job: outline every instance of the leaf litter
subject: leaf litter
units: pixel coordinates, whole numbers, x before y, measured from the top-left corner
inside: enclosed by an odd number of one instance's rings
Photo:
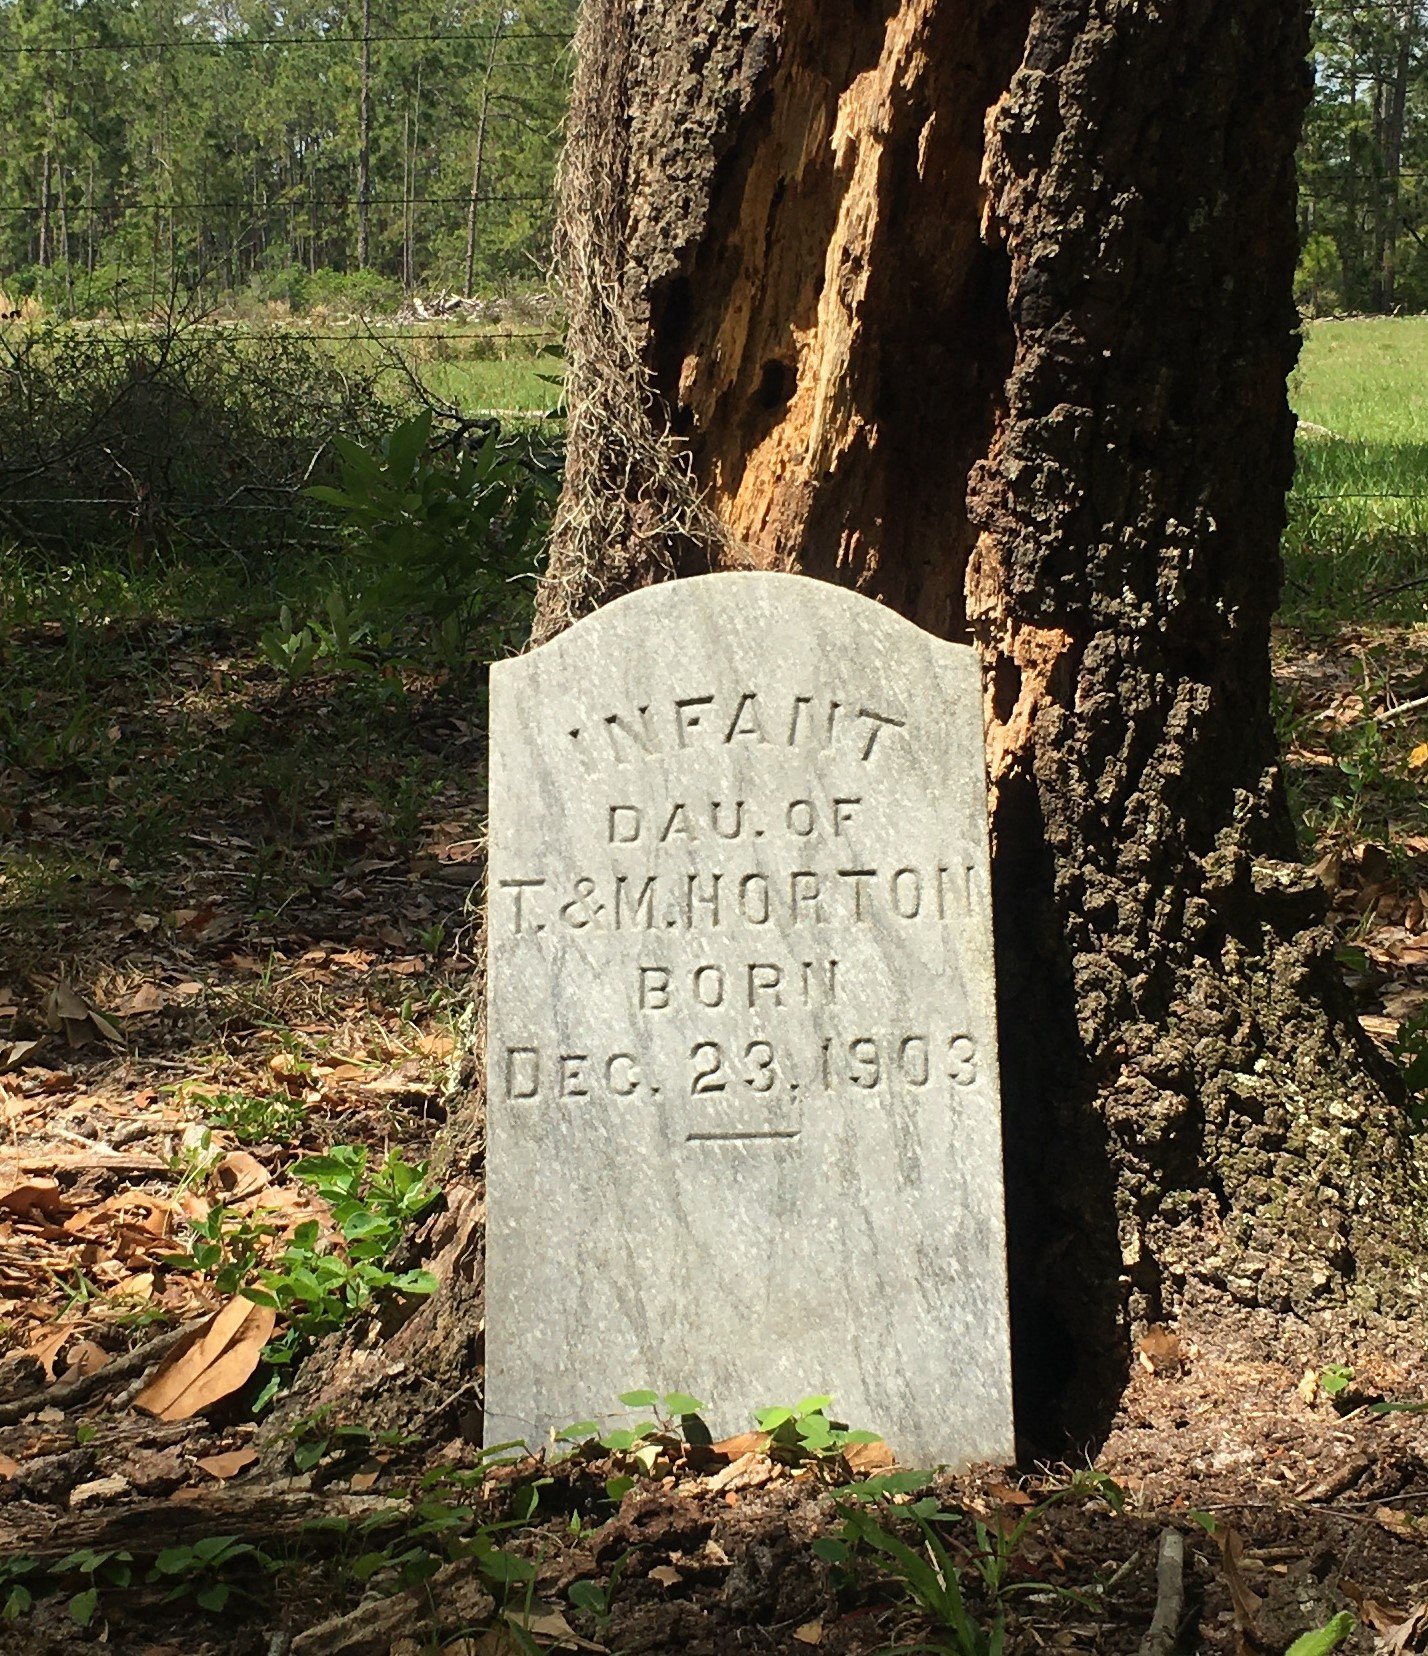
[[[106,675],[106,737],[79,765],[13,764],[0,775],[0,805],[10,838],[0,882],[0,1558],[182,1546],[235,1534],[271,1546],[313,1524],[367,1524],[405,1490],[417,1501],[437,1462],[474,1479],[461,1499],[507,1523],[514,1491],[538,1485],[536,1510],[502,1541],[534,1571],[505,1604],[458,1559],[426,1586],[362,1602],[371,1635],[354,1630],[358,1589],[319,1548],[310,1569],[275,1578],[235,1621],[134,1588],[98,1590],[106,1642],[117,1651],[334,1650],[565,1650],[866,1652],[937,1636],[897,1581],[862,1558],[844,1575],[812,1549],[838,1532],[834,1483],[890,1473],[884,1445],[850,1445],[836,1469],[783,1462],[761,1431],[630,1467],[598,1457],[482,1470],[470,1442],[399,1444],[333,1437],[306,1472],[256,1436],[251,1393],[276,1314],[171,1261],[214,1210],[254,1226],[267,1259],[306,1223],[332,1230],[329,1203],[290,1171],[298,1155],[345,1142],[422,1159],[441,1122],[456,1010],[470,971],[462,901],[481,873],[479,722],[420,682],[378,744],[334,682],[282,692],[224,637],[222,674],[202,630],[164,643],[165,672]],[[1348,1607],[1360,1625],[1343,1650],[1428,1650],[1428,1479],[1420,1415],[1371,1412],[1423,1396],[1412,1366],[1359,1356],[1352,1391],[1330,1395],[1312,1367],[1210,1358],[1179,1332],[1146,1331],[1097,1469],[1115,1484],[1078,1486],[1072,1469],[936,1480],[938,1504],[963,1515],[948,1533],[974,1602],[990,1611],[976,1571],[996,1545],[1020,1591],[1005,1600],[1009,1650],[1138,1651],[1156,1601],[1155,1545],[1167,1525],[1184,1532],[1192,1649],[1274,1651]],[[1284,634],[1277,644],[1292,773],[1369,1030],[1391,1055],[1428,1002],[1428,812],[1419,796],[1428,728],[1418,715],[1381,719],[1428,670],[1428,633],[1359,629],[1325,646]],[[93,1641],[46,1598],[0,1649],[65,1651]],[[116,800],[138,819],[132,837],[115,839]],[[404,780],[420,773],[424,808],[413,812]],[[82,694],[46,704],[63,724]]]

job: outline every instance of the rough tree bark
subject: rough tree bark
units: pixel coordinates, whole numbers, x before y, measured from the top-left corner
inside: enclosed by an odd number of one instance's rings
[[[570,464],[537,637],[640,584],[726,566],[784,567],[853,586],[983,653],[992,790],[1020,1419],[1035,1431],[1094,1432],[1117,1397],[1132,1328],[1177,1316],[1211,1329],[1286,1310],[1337,1332],[1416,1302],[1414,1180],[1401,1109],[1337,982],[1316,885],[1300,866],[1275,755],[1268,647],[1293,434],[1284,385],[1295,356],[1293,150],[1308,90],[1306,9],[1263,0],[587,0],[565,177],[563,256],[571,311]]]

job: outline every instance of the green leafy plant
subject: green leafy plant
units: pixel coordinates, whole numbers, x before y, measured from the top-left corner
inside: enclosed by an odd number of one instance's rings
[[[1400,1024],[1392,1045],[1392,1054],[1399,1065],[1409,1097],[1409,1116],[1415,1128],[1421,1130],[1428,1126],[1428,1009]]]
[[[535,1500],[528,1500],[517,1516],[496,1522],[479,1518],[474,1508],[454,1497],[455,1485],[443,1468],[426,1475],[407,1502],[377,1512],[357,1526],[358,1537],[370,1545],[345,1567],[349,1578],[368,1589],[389,1592],[410,1588],[430,1578],[443,1563],[469,1557],[486,1580],[501,1596],[535,1581],[536,1564],[500,1545],[499,1535],[523,1527],[535,1509]],[[482,1458],[488,1465],[496,1450]]]
[[[251,1280],[275,1232],[273,1227],[246,1217],[235,1216],[221,1204],[213,1204],[203,1218],[189,1220],[187,1251],[165,1257],[163,1263],[170,1269],[199,1273],[210,1277],[216,1289],[225,1296],[235,1294]]]
[[[569,1443],[575,1451],[589,1455],[602,1452],[628,1462],[633,1471],[648,1477],[660,1460],[675,1457],[686,1442],[710,1440],[699,1413],[706,1406],[688,1393],[672,1392],[662,1395],[651,1389],[638,1389],[620,1395],[619,1401],[628,1409],[649,1414],[628,1427],[603,1428],[600,1422],[590,1420],[573,1423],[554,1434],[558,1443]],[[606,1479],[606,1495],[617,1503],[634,1485],[635,1477],[623,1471]]]
[[[341,486],[313,485],[307,494],[340,512],[347,530],[355,582],[362,595],[362,614],[419,623],[427,647],[448,670],[464,667],[478,639],[490,650],[523,612],[543,544],[551,493],[548,483],[490,432],[476,449],[456,454],[433,444],[432,415],[426,410],[396,426],[373,450],[337,436],[333,442],[341,463]]]
[[[147,1577],[148,1583],[167,1584],[164,1603],[191,1597],[201,1608],[216,1614],[227,1608],[235,1591],[257,1603],[261,1600],[244,1580],[230,1580],[235,1573],[249,1582],[255,1574],[275,1574],[281,1565],[255,1545],[230,1536],[203,1537],[194,1543],[167,1547],[157,1555]]]
[[[847,1569],[856,1550],[864,1547],[878,1555],[885,1569],[925,1615],[951,1636],[957,1656],[1001,1656],[1005,1648],[1005,1615],[1000,1605],[996,1606],[991,1627],[984,1627],[968,1609],[961,1570],[936,1527],[937,1522],[957,1520],[960,1514],[942,1511],[936,1498],[929,1496],[896,1510],[917,1528],[919,1545],[912,1545],[885,1522],[877,1505],[860,1501],[839,1503],[841,1530],[838,1536],[822,1537],[813,1543],[814,1554],[835,1565]]]
[[[1341,1612],[1319,1629],[1305,1634],[1296,1639],[1286,1652],[1286,1656],[1328,1656],[1348,1638],[1356,1626],[1355,1618],[1348,1612]]]
[[[0,1597],[4,1597],[0,1610],[0,1619],[7,1623],[13,1623],[29,1612],[33,1604],[33,1590],[26,1580],[41,1569],[40,1561],[28,1554],[16,1554],[0,1561]]]
[[[927,1471],[907,1470],[877,1475],[833,1492],[842,1527],[837,1535],[817,1539],[812,1546],[816,1555],[846,1572],[860,1549],[871,1552],[910,1598],[951,1637],[958,1656],[1000,1656],[1005,1647],[1005,1601],[1015,1593],[1048,1591],[1045,1581],[1013,1579],[1015,1562],[1029,1532],[1049,1508],[1071,1499],[1094,1498],[1122,1511],[1125,1494],[1112,1478],[1089,1469],[1073,1474],[1067,1482],[1006,1527],[971,1518],[972,1544],[955,1551],[941,1528],[965,1521],[962,1513],[943,1509],[931,1494],[913,1500],[932,1480]],[[967,1582],[987,1609],[982,1620],[968,1607]],[[1057,1594],[1092,1608],[1092,1599],[1066,1588],[1053,1588]],[[899,1532],[898,1525],[914,1527],[912,1539]]]
[[[574,1581],[567,1589],[567,1597],[573,1606],[591,1616],[600,1630],[607,1628],[611,1617],[613,1601],[620,1578],[632,1554],[633,1549],[622,1554],[610,1570],[605,1585],[590,1579]]]
[[[261,631],[258,641],[259,654],[292,687],[307,677],[316,662],[320,648],[320,641],[309,626],[296,624],[289,606],[285,604],[280,608],[278,620]]]
[[[1320,1370],[1319,1381],[1320,1388],[1329,1399],[1337,1398],[1347,1392],[1354,1382],[1355,1374],[1352,1368],[1337,1364],[1331,1364]]]
[[[80,1548],[50,1566],[48,1573],[64,1591],[64,1578],[79,1576],[86,1584],[69,1598],[68,1610],[71,1617],[79,1627],[88,1627],[98,1611],[101,1590],[109,1587],[123,1589],[131,1585],[133,1578],[133,1555],[127,1551],[114,1549],[102,1550]]]
[[[436,1279],[426,1270],[391,1270],[386,1258],[406,1228],[436,1196],[426,1181],[426,1166],[408,1164],[395,1151],[377,1171],[369,1174],[366,1148],[337,1145],[323,1155],[300,1160],[292,1170],[326,1198],[343,1240],[334,1248],[315,1219],[296,1226],[274,1261],[271,1256],[278,1230],[260,1219],[235,1216],[216,1203],[202,1219],[191,1222],[187,1251],[167,1258],[169,1268],[202,1272],[224,1293],[238,1293],[277,1311],[287,1326],[264,1350],[264,1358],[277,1369],[290,1365],[312,1340],[343,1325],[353,1316],[383,1295],[424,1296],[436,1290]],[[265,1407],[280,1386],[282,1376],[275,1374],[261,1391],[254,1407]]]
[[[244,1143],[285,1142],[300,1133],[306,1121],[306,1112],[301,1102],[286,1094],[255,1094],[240,1090],[210,1093],[196,1092],[189,1094],[189,1100],[215,1125],[223,1128]]]
[[[879,1442],[879,1433],[866,1430],[851,1430],[828,1415],[834,1399],[825,1395],[812,1395],[790,1406],[775,1406],[755,1410],[756,1425],[770,1437],[769,1452],[773,1458],[792,1462],[834,1460],[849,1446]]]
[[[418,1441],[416,1435],[394,1430],[373,1431],[362,1424],[338,1420],[331,1406],[325,1406],[293,1423],[287,1433],[293,1444],[291,1459],[296,1471],[305,1472],[328,1460],[343,1461],[355,1454],[364,1455],[375,1449],[392,1451]]]

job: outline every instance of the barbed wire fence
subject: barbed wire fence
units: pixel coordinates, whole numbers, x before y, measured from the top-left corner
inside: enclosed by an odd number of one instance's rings
[[[277,549],[330,527],[329,515],[305,490],[338,435],[375,443],[400,409],[424,400],[462,440],[513,424],[549,449],[559,436],[558,350],[563,327],[546,285],[554,204],[550,166],[534,181],[504,179],[499,153],[483,157],[489,104],[513,86],[549,89],[568,66],[569,30],[504,26],[474,30],[373,29],[238,36],[0,42],[0,69],[33,59],[60,78],[99,56],[122,67],[121,87],[134,84],[132,71],[179,54],[201,54],[268,77],[293,54],[358,54],[363,105],[373,48],[407,46],[438,54],[463,50],[445,79],[449,105],[417,79],[423,119],[439,150],[476,146],[469,187],[453,190],[423,179],[402,130],[400,194],[380,187],[366,153],[375,134],[365,109],[349,111],[346,178],[313,177],[305,187],[248,192],[158,189],[124,177],[52,180],[48,154],[39,191],[0,198],[0,224],[48,252],[30,286],[48,283],[48,302],[26,294],[0,266],[0,529],[23,546],[123,543],[132,548],[180,538],[243,551]],[[272,230],[322,223],[335,228],[329,239],[344,270],[296,270],[320,290],[314,303],[279,298],[254,259],[247,289],[237,291],[215,248],[260,246]],[[528,275],[522,283],[471,284],[479,217],[517,212],[505,231]],[[421,217],[440,214],[448,250],[464,228],[465,282],[415,261]],[[386,209],[400,228],[400,270],[367,258],[369,218]],[[145,247],[148,258],[98,260],[96,247]]]
[[[132,338],[135,330],[170,328],[177,318],[187,338],[236,341],[280,334],[289,339],[378,355],[382,369],[431,384],[430,367],[530,358],[559,344],[560,321],[548,304],[502,305],[467,295],[454,307],[447,292],[423,294],[422,273],[406,270],[404,302],[388,316],[325,305],[315,314],[232,314],[205,302],[201,279],[184,293],[175,279],[166,314],[127,314],[122,298],[127,276],[123,268],[110,273],[103,315],[82,294],[68,325],[75,330],[114,328]],[[533,208],[539,210],[528,254],[532,271],[546,269],[553,190],[485,188],[419,193],[404,185],[401,195],[365,189],[286,191],[281,198],[143,193],[71,202],[66,237],[82,238],[90,220],[111,228],[118,220],[146,218],[150,246],[161,246],[165,222],[180,218],[200,232],[220,214],[249,220],[239,239],[260,221],[398,207],[405,214],[459,207],[472,217],[493,208]],[[105,53],[131,67],[173,54],[205,54],[251,66],[255,54],[271,60],[279,54],[341,51],[367,53],[375,46],[472,47],[484,49],[480,72],[488,78],[550,67],[549,60],[500,56],[494,48],[537,43],[563,51],[571,43],[570,31],[512,27],[499,30],[391,30],[178,38],[138,36],[103,40],[0,42],[0,65],[28,58],[63,64]],[[112,490],[26,492],[26,510],[110,511],[137,525],[153,512],[155,489],[121,464],[112,469]],[[174,522],[226,515],[291,517],[296,483],[284,490],[263,483],[170,505]],[[471,374],[472,390],[453,400],[453,412],[470,421],[537,420],[559,399],[554,386],[541,401],[512,402],[479,392],[480,374]],[[1353,503],[1422,503],[1422,494],[1389,489],[1301,489],[1295,492],[1302,505],[1347,508]],[[1364,190],[1364,179],[1346,178],[1321,165],[1301,185],[1305,205],[1341,203],[1346,191]],[[38,223],[58,210],[56,199],[0,199],[0,218]],[[0,444],[0,517],[14,517],[12,495],[16,470]],[[1319,7],[1319,16],[1385,14],[1384,0]],[[1416,199],[1428,170],[1401,169],[1395,187]],[[135,289],[153,298],[153,265],[135,272]],[[0,307],[0,352],[4,351],[5,310]],[[238,498],[267,490],[283,498]],[[19,359],[11,346],[12,371]]]

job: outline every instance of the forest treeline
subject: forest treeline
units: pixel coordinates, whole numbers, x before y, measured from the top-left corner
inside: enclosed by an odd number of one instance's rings
[[[1315,92],[1300,153],[1300,209],[1302,248],[1297,291],[1301,304],[1312,311],[1392,312],[1428,310],[1428,0],[1322,0],[1315,17]]]
[[[390,308],[404,291],[480,293],[543,277],[548,259],[553,175],[571,66],[570,40],[579,0],[295,0],[197,0],[0,0],[0,292],[12,307],[28,299],[58,315],[137,315],[179,293],[237,309]],[[1428,310],[1428,0],[1322,0],[1315,18],[1316,93],[1301,153],[1301,304],[1312,312]]]
[[[415,6],[396,0],[197,0],[0,0],[0,287],[12,305],[36,298],[50,311],[83,315],[135,313],[177,292],[229,303],[379,307],[414,288],[477,291],[544,276],[552,212],[551,185],[566,97],[576,0],[442,0]]]

